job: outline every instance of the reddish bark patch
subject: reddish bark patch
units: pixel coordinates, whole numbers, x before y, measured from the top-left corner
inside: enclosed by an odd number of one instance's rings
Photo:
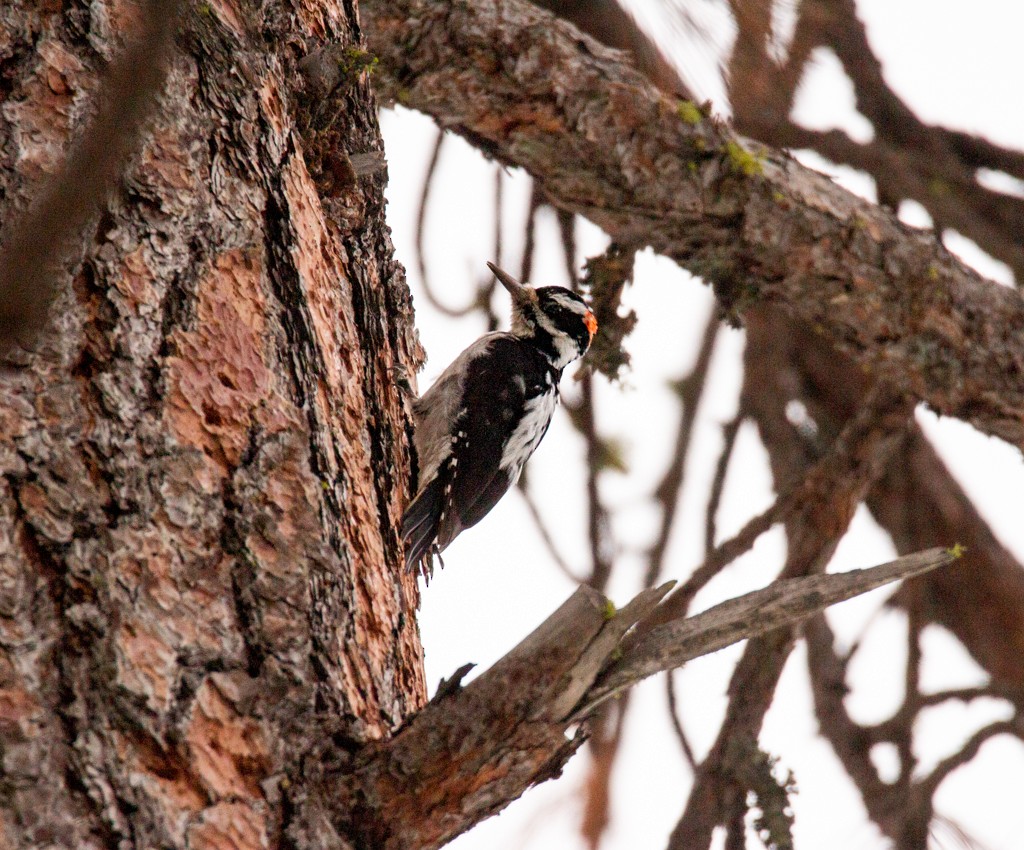
[[[178,439],[199,449],[226,468],[237,465],[249,441],[249,432],[257,407],[273,394],[273,379],[265,360],[266,301],[261,288],[263,269],[250,253],[233,249],[218,256],[201,284],[193,329],[174,334],[177,355],[168,359],[169,391],[167,402],[167,419]]]
[[[265,779],[270,761],[264,737],[259,726],[254,720],[239,713],[229,696],[239,696],[231,676],[224,674],[214,674],[204,682],[197,694],[185,737],[191,756],[190,762],[200,781],[214,799],[263,800],[260,782]]]

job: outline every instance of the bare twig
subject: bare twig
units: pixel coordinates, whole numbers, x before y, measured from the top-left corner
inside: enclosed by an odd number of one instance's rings
[[[939,762],[929,775],[921,780],[918,785],[918,792],[930,799],[939,786],[954,770],[972,760],[986,741],[997,735],[1008,734],[1024,741],[1024,726],[1019,718],[1010,720],[994,722],[976,731],[964,744],[957,753]]]
[[[428,275],[424,239],[426,227],[426,215],[440,155],[446,136],[444,132],[439,129],[427,167],[417,213],[415,244],[415,255],[425,297],[432,307],[441,313],[452,318],[459,318],[468,314],[479,306],[479,299],[475,298],[463,307],[451,307],[442,301],[434,290]]]
[[[659,578],[662,573],[669,540],[681,505],[686,463],[699,401],[704,388],[720,326],[718,316],[712,313],[705,326],[695,363],[688,375],[674,384],[681,407],[680,422],[668,468],[654,491],[654,497],[661,509],[661,519],[658,535],[647,554],[648,565],[644,579],[645,586],[652,586]]]
[[[562,249],[562,254],[569,286],[574,291],[579,291],[579,276],[576,264],[577,244],[575,229],[575,215],[552,206],[557,221]]]
[[[817,603],[827,599],[826,605],[835,604],[900,578],[909,578],[953,562],[956,556],[945,549],[934,549],[902,558],[871,569],[779,580],[765,588],[725,602],[695,616],[662,624],[652,630],[629,649],[624,657],[610,666],[588,696],[590,707],[654,673],[678,667],[697,656],[720,649],[741,639],[767,633],[789,623],[797,622],[820,610]]]
[[[697,766],[696,759],[679,715],[679,708],[675,682],[675,677],[670,673],[665,678],[669,717],[674,731],[682,749],[685,759],[692,770],[696,770]]]
[[[913,750],[913,724],[919,709],[922,654],[921,634],[924,624],[921,614],[913,610],[908,617],[908,649],[904,681],[904,693],[903,706],[898,713],[903,721],[894,731],[893,739],[900,762],[900,772],[897,783],[909,785],[916,763],[916,757]]]
[[[953,689],[927,694],[919,694],[914,702],[914,714],[910,714],[910,725],[916,719],[914,715],[924,708],[940,705],[946,702],[955,701],[969,702],[975,699],[987,698],[1008,700],[1012,698],[1002,689],[985,686]],[[879,723],[861,727],[865,735],[873,742],[895,742],[909,724],[903,707],[897,714]]]
[[[723,445],[716,467],[710,491],[709,499],[706,511],[705,532],[705,561],[709,558],[715,546],[717,515],[724,489],[725,480],[732,455],[740,428],[746,416],[741,406],[734,417],[722,427]]]
[[[598,433],[594,405],[593,375],[585,372],[580,380],[581,396],[580,402],[572,407],[567,406],[573,423],[584,439],[587,451],[586,478],[588,537],[592,563],[591,575],[586,582],[599,591],[606,586],[611,574],[613,545],[610,536],[610,519],[607,510],[601,501],[598,484],[600,475],[605,465],[605,452],[604,441]]]
[[[531,186],[531,194],[526,221],[524,225],[525,241],[520,270],[520,279],[526,281],[531,279],[535,246],[535,233],[537,225],[537,214],[541,207],[545,204],[545,200],[538,184],[534,182]]]
[[[523,475],[517,485],[536,528],[550,556],[557,567],[572,581],[577,584],[583,583],[583,579],[576,574],[558,550],[544,519],[529,490],[527,476]]]
[[[586,784],[584,808],[581,825],[581,833],[590,850],[597,850],[610,819],[611,801],[611,780],[616,757],[621,747],[624,724],[631,701],[627,692],[621,700],[605,703],[590,723],[591,733],[588,742],[591,764]]]

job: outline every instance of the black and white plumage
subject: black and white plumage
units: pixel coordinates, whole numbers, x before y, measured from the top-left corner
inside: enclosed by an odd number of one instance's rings
[[[533,288],[520,283],[491,263],[487,265],[512,296],[512,331],[486,334],[463,352],[414,405],[416,423],[415,442],[419,464],[419,490],[402,519],[407,567],[413,568],[427,553],[443,551],[461,531],[478,523],[518,480],[524,466],[546,432],[558,400],[558,384],[564,367],[587,351],[598,324],[581,297],[562,287]]]

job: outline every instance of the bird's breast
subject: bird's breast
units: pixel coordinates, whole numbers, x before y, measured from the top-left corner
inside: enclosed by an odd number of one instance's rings
[[[557,403],[558,394],[556,385],[550,382],[544,391],[526,401],[521,418],[512,433],[504,448],[499,466],[508,472],[511,478],[511,485],[517,481],[524,465],[537,447],[547,430]]]

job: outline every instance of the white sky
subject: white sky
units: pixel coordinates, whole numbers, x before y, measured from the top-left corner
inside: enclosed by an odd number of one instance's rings
[[[1024,77],[1024,10],[1009,0],[976,0],[967,6],[947,0],[860,0],[859,6],[890,83],[925,120],[977,132],[1007,146],[1024,147],[1024,115],[1018,90]],[[634,361],[624,389],[597,382],[600,429],[625,445],[629,474],[605,476],[601,497],[613,510],[620,553],[609,595],[622,604],[640,589],[635,550],[651,540],[658,514],[646,497],[663,466],[678,412],[665,383],[688,372],[700,332],[712,306],[709,290],[661,257],[641,256],[634,285],[626,294],[641,320],[628,345]],[[459,536],[425,594],[420,619],[430,685],[468,660],[485,669],[545,618],[574,589],[540,544],[518,493],[511,493],[481,524]],[[858,795],[825,742],[816,736],[802,645],[791,656],[760,742],[795,774],[800,791],[793,799],[798,849],[864,850],[889,846],[865,815]],[[613,781],[613,820],[603,848],[663,847],[687,797],[691,779],[667,719],[663,676],[638,687]],[[494,168],[459,139],[449,139],[433,187],[427,235],[428,268],[437,290],[452,305],[465,302],[493,259]],[[388,220],[416,298],[417,324],[430,359],[419,379],[424,389],[455,356],[485,330],[479,318],[450,321],[432,311],[421,296],[413,248],[416,209],[435,130],[427,118],[401,109],[382,116],[390,173]],[[937,794],[938,809],[989,850],[1021,850],[1024,831],[1024,745],[1003,736],[987,743],[973,763],[951,775]],[[1005,545],[1024,560],[1024,523],[1020,523],[1024,470],[1018,451],[961,423],[919,411],[918,419]],[[886,589],[832,609],[830,620],[844,648],[862,636],[864,648],[852,664],[849,710],[862,723],[886,718],[900,702],[905,654],[905,618],[882,607]],[[704,501],[721,443],[720,425],[735,412],[743,334],[729,330],[720,337],[699,415],[687,471],[682,521],[671,549],[672,578],[685,577],[702,559]],[[578,826],[587,755],[575,757],[560,780],[548,782],[451,845],[459,850],[582,848]],[[531,488],[552,523],[559,549],[580,574],[587,567],[582,496],[582,446],[561,411],[528,468]],[[725,708],[725,687],[741,648],[733,647],[688,665],[678,676],[682,720],[700,757],[711,744]],[[833,55],[820,51],[799,95],[794,117],[812,128],[840,127],[861,140],[871,129],[853,110],[852,90]],[[749,424],[740,435],[719,517],[720,540],[773,501],[764,451]],[[978,727],[1010,713],[999,700],[934,708],[916,725],[914,746],[924,771],[954,750]],[[776,528],[707,588],[696,601],[702,608],[769,582],[784,560],[784,535]],[[936,626],[925,634],[924,686],[930,690],[981,683],[985,676],[953,638]],[[832,562],[832,571],[879,564],[895,554],[888,539],[862,508]],[[510,173],[504,181],[505,267],[517,271],[529,186],[522,174]],[[705,40],[681,55],[703,95],[722,102],[712,71],[715,55]],[[565,283],[553,226],[538,234],[536,282]],[[1008,271],[957,234],[947,234],[946,245],[993,279],[1008,282]],[[718,3],[696,0],[691,5],[725,50],[732,37]],[[827,167],[841,184],[873,199],[873,182],[862,174]],[[596,228],[581,222],[577,230],[583,256],[599,253],[607,242]],[[657,0],[637,0],[640,18],[665,35],[673,31],[657,13]],[[929,224],[922,208],[905,204],[900,216],[919,227]],[[880,748],[872,756],[881,771],[894,771],[895,755]],[[950,833],[941,833],[937,846],[957,847]],[[828,167],[818,156],[806,155],[807,165]],[[572,396],[576,387],[567,375],[562,393]],[[761,846],[751,832],[748,847]],[[497,312],[508,315],[504,297]]]

